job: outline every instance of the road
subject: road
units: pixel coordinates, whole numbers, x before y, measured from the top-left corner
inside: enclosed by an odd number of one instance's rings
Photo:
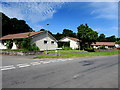
[[[17,56],[3,56],[2,62],[3,64],[3,66],[1,66],[2,78],[2,87],[5,88],[118,88],[118,56],[116,55],[112,56],[105,56],[95,57],[87,58],[89,57],[83,58],[72,58],[66,59],[48,60],[44,60],[46,61],[40,60],[34,60],[29,58]]]

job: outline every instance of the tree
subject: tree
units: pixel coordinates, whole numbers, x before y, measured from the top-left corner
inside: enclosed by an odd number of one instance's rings
[[[104,34],[100,34],[99,38],[98,39],[99,42],[105,42],[106,40],[105,35]]]
[[[116,38],[114,34],[113,36],[107,37],[106,40],[108,42],[114,42],[118,40]]]
[[[64,37],[63,34],[57,33],[58,34],[53,34],[54,37],[58,40],[62,39]]]
[[[91,43],[96,42],[98,38],[98,33],[90,28],[89,27],[87,24],[83,25],[82,23],[81,25],[77,27],[78,31],[78,39],[81,40],[82,40],[81,49],[84,49],[85,47],[85,43],[89,44],[88,45],[87,47],[90,47]]]
[[[2,36],[10,34],[22,33],[27,32],[32,32],[33,31],[32,28],[29,27],[29,24],[28,26],[24,20],[19,20],[16,18],[11,18],[7,17],[4,13],[1,13],[0,14],[2,14]]]
[[[64,29],[62,33],[64,37],[67,36],[72,37],[76,37],[76,34],[72,32],[74,31],[68,29]]]

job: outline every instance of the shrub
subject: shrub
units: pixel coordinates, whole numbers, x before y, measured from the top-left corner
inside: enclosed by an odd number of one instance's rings
[[[39,51],[39,48],[36,46],[30,46],[26,49],[29,51]]]
[[[64,47],[61,49],[66,50],[72,50],[72,48],[70,47]]]
[[[103,45],[98,48],[99,49],[106,49],[104,45]]]
[[[94,52],[94,48],[92,47],[88,47],[90,48],[86,48],[83,50],[90,52]]]
[[[26,49],[31,46],[31,38],[29,36],[28,38],[24,38],[22,42],[21,43],[22,48]]]
[[[11,49],[13,45],[13,42],[11,40],[7,40],[9,41],[6,41],[6,45],[4,45],[8,48],[6,49]]]

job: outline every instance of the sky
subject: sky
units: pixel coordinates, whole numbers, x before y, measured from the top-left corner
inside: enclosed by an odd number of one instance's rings
[[[25,20],[26,22],[33,30],[38,31],[41,29],[46,29],[50,31],[54,34],[59,33],[57,32],[62,33],[63,29],[68,29],[73,30],[76,34],[77,30],[77,27],[81,25],[81,24],[85,24],[87,23],[89,27],[96,31],[100,34],[103,33],[107,36],[116,35],[114,36],[118,37],[118,3],[116,2],[0,2],[0,12],[2,12],[11,18],[17,18],[20,20]],[[50,25],[47,25],[48,24]]]

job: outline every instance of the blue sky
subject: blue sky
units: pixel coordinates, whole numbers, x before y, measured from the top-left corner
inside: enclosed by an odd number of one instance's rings
[[[75,31],[73,32],[77,32],[77,27],[81,24],[85,24],[87,23],[92,29],[96,31],[100,34],[103,33],[107,36],[115,35],[118,36],[118,3],[116,2],[1,2],[0,5],[3,7],[0,7],[0,11],[4,13],[11,18],[15,18],[22,19],[26,21],[28,25],[36,31],[38,31],[43,28],[49,30],[54,34],[58,32],[60,33],[64,30],[62,29],[69,29]],[[48,24],[49,23],[48,27],[46,24]]]

